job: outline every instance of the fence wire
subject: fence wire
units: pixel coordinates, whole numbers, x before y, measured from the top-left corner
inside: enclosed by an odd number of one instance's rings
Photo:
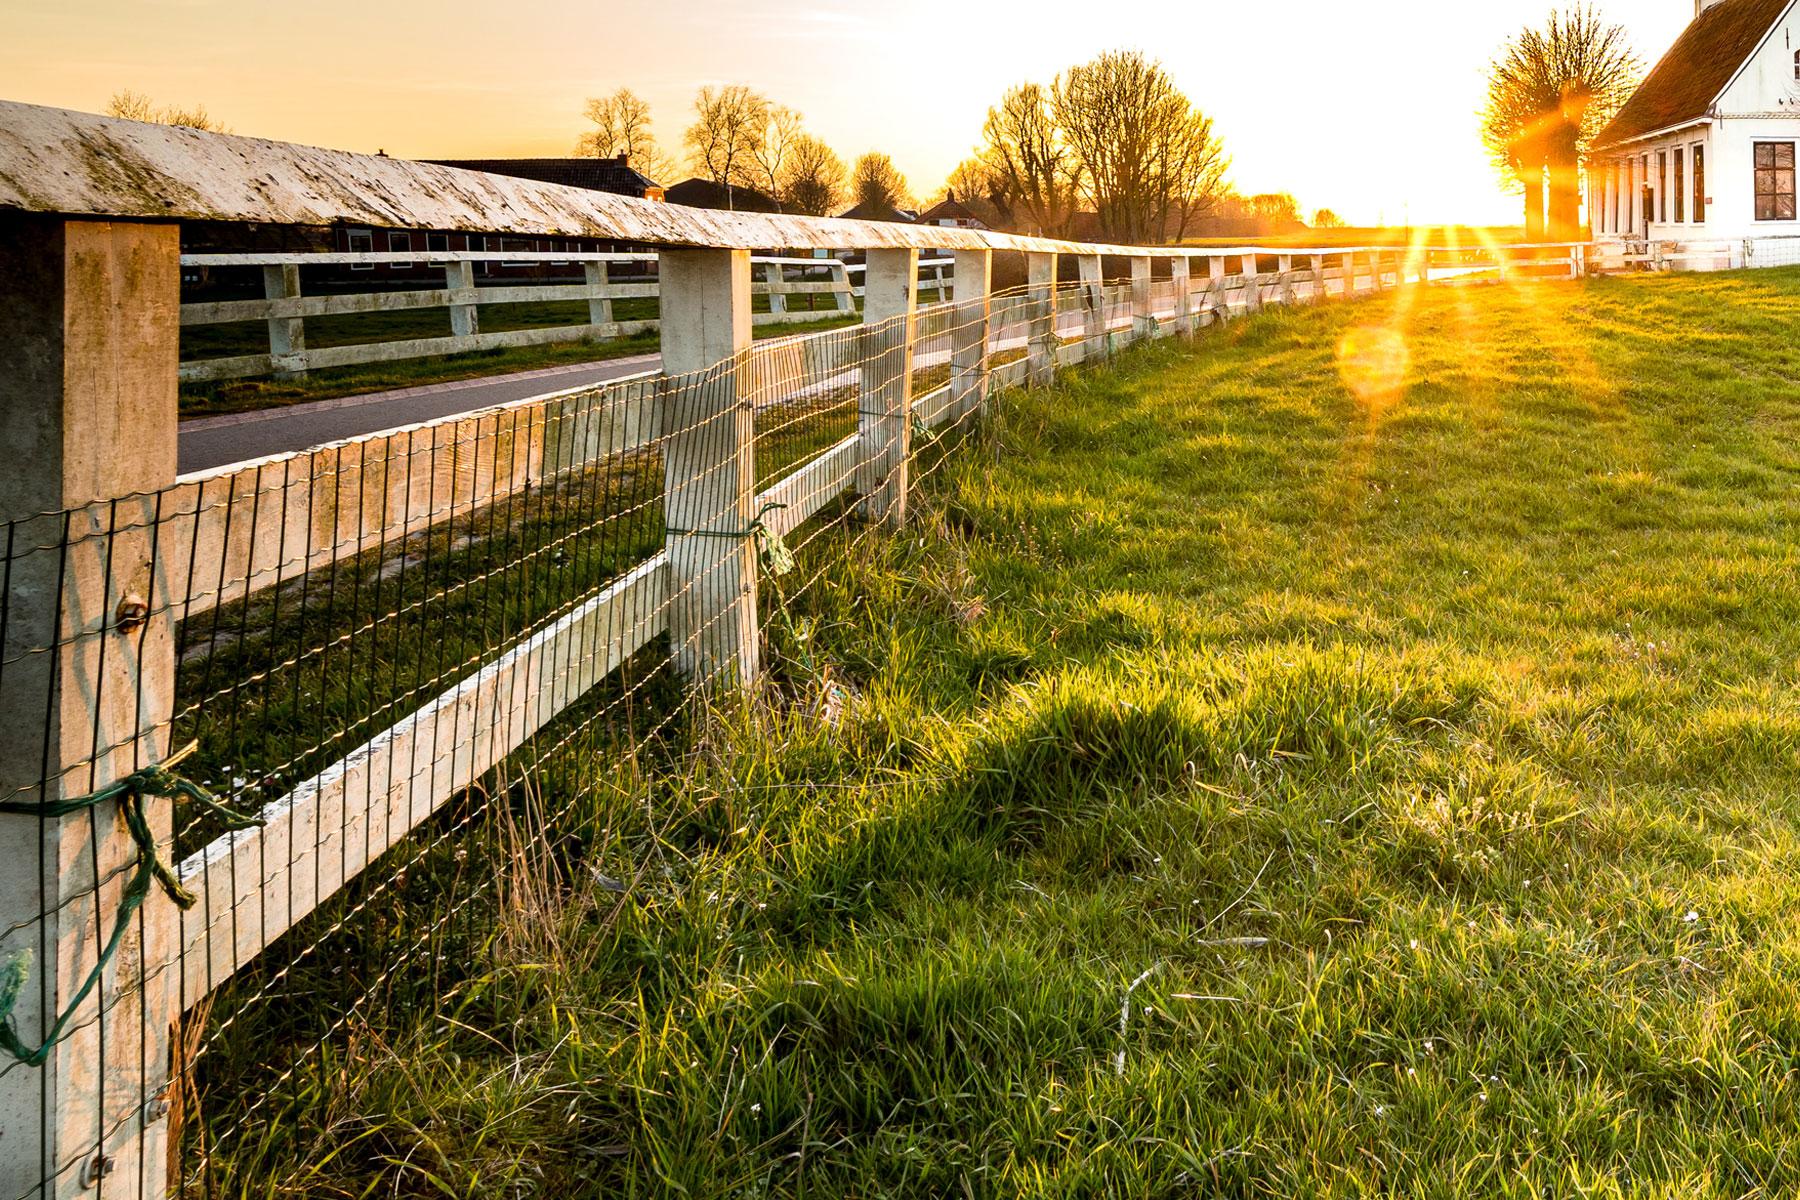
[[[1152,282],[1155,317],[1134,310],[1131,280],[1074,281],[922,306],[915,315],[755,345],[707,371],[586,388],[194,477],[156,493],[5,524],[0,679],[8,776],[0,781],[11,863],[39,864],[0,881],[10,923],[0,928],[10,1054],[0,1054],[0,1088],[32,1072],[40,1103],[6,1129],[9,1187],[0,1200],[67,1193],[75,1180],[138,1194],[164,1154],[170,1187],[206,1194],[252,1186],[244,1165],[279,1157],[285,1140],[332,1127],[339,1090],[356,1063],[423,1019],[478,1020],[453,1008],[539,890],[575,886],[635,778],[666,775],[677,807],[695,733],[733,680],[791,689],[828,711],[841,684],[813,665],[796,614],[859,540],[888,536],[919,489],[976,432],[988,394],[1173,326],[1180,300],[1169,277]],[[1191,279],[1193,325],[1255,305],[1242,280]],[[109,1082],[90,1111],[58,1110],[55,1074],[90,1072]],[[1263,275],[1256,288],[1270,302],[1311,276],[1305,265],[1290,276]],[[122,827],[95,795],[144,813],[143,834]],[[107,1148],[142,1127],[135,1161],[112,1160]],[[166,1056],[173,1085],[153,1094],[140,1081]],[[59,1007],[90,969],[98,980],[91,994]],[[136,790],[122,799],[101,786],[124,777]]]

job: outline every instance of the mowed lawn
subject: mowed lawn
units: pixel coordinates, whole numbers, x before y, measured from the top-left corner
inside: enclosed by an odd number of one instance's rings
[[[341,1092],[298,1125],[271,1189],[359,1194],[816,1197],[1785,1196],[1800,1186],[1800,271],[1415,290],[1253,319],[999,399],[990,429],[925,481],[912,536],[823,541],[802,555],[825,576],[769,619],[776,678],[755,711],[723,715],[675,773],[634,778],[596,761],[551,782],[603,800],[586,867],[626,884],[626,896],[580,881],[518,922],[443,1020],[394,1031]]]

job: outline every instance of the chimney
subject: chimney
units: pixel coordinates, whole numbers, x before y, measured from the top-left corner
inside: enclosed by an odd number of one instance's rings
[[[1695,0],[1695,15],[1696,19],[1707,10],[1725,1],[1723,0]]]

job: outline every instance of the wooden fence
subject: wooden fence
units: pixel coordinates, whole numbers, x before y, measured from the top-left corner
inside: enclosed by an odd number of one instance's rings
[[[768,542],[807,534],[827,512],[836,527],[876,531],[904,526],[920,443],[977,419],[996,389],[1048,383],[1061,369],[1261,310],[1509,269],[1524,252],[1098,246],[954,229],[702,212],[408,163],[0,103],[0,402],[13,469],[0,479],[7,595],[0,680],[0,962],[29,965],[6,1028],[29,1054],[0,1066],[0,1200],[73,1196],[96,1184],[139,1198],[167,1195],[172,1039],[189,1011],[282,940],[284,957],[253,1001],[281,1003],[280,981],[324,952],[358,906],[316,936],[288,936],[335,894],[360,881],[473,784],[664,638],[668,664],[696,691],[754,684],[761,674],[759,579]],[[300,296],[287,261],[259,261],[279,294],[190,314],[179,304],[178,219],[355,223],[596,237],[656,245],[663,376],[583,389],[177,479],[175,465],[178,330],[197,319],[268,321],[271,365],[320,366],[293,326],[342,299]],[[754,343],[755,248],[863,250],[863,323],[843,330]],[[222,785],[260,824],[233,831],[191,821],[178,840],[171,804],[141,772],[170,758],[178,734],[201,748],[183,769]],[[406,626],[439,652],[389,680],[363,680],[358,638]],[[441,646],[481,634],[452,602],[516,574],[498,637],[449,654]],[[445,261],[448,287],[402,300],[469,313],[461,337],[478,335],[468,256]],[[919,306],[920,250],[953,257],[954,302]],[[211,711],[231,704],[273,747],[252,772],[235,712],[225,735]],[[995,253],[1023,254],[1027,285],[997,293],[990,285]],[[591,279],[571,291],[601,328],[617,285]],[[160,855],[195,901],[180,909],[144,875]],[[1530,251],[1533,270],[1583,271],[1581,247]],[[327,620],[343,588],[375,589],[342,632]],[[343,695],[315,686],[335,654]],[[573,493],[565,525],[545,525]]]
[[[180,320],[184,329],[256,322],[266,325],[267,352],[191,358],[180,365],[181,382],[205,382],[267,375],[298,379],[315,369],[390,362],[483,350],[617,340],[657,330],[658,318],[615,319],[615,301],[658,301],[655,254],[425,251],[413,253],[215,253],[182,255],[181,266],[207,272],[258,272],[263,297],[182,303]],[[752,314],[756,326],[798,324],[853,315],[863,266],[834,258],[753,257],[753,295],[764,298],[766,309]],[[435,309],[446,314],[448,334],[308,347],[306,335],[307,318],[360,316]],[[446,279],[443,288],[334,291],[318,295],[304,295],[302,271],[317,268],[372,269],[381,266],[440,266]],[[481,308],[560,303],[586,306],[586,321],[484,332]],[[478,269],[487,264],[532,264],[581,270],[582,282],[513,282],[479,285]],[[940,258],[921,261],[921,283],[943,299],[947,290],[950,261]],[[827,299],[825,309],[794,307],[795,298]]]

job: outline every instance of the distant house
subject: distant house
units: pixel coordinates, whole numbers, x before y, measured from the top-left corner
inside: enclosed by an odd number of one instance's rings
[[[438,165],[603,192],[656,200],[664,199],[664,187],[630,166],[627,156],[611,158],[591,158],[587,157],[436,160],[421,160]]]
[[[953,191],[947,191],[946,199],[916,216],[916,224],[979,230],[989,229],[988,225],[982,221],[969,209],[957,200]]]
[[[880,202],[864,202],[839,215],[839,219],[848,219],[874,221],[893,223],[915,223],[917,214]]]
[[[1796,143],[1800,141],[1800,23],[1795,0],[1696,0],[1695,18],[1597,140],[1587,170],[1589,218],[1596,238],[1708,242],[1800,234],[1800,215],[1796,208]]]
[[[618,243],[603,240],[547,236],[475,235],[449,231],[384,229],[339,225],[333,232],[336,250],[351,252],[402,253],[414,251],[470,251],[530,253],[581,252],[608,252],[623,249]],[[610,158],[531,158],[423,160],[441,166],[658,201],[665,199],[663,186],[631,167],[627,157]],[[476,274],[486,278],[580,277],[581,272],[573,263],[532,261],[477,263]],[[365,273],[381,279],[423,279],[441,277],[441,267],[401,262],[346,267],[344,271]]]
[[[781,212],[781,204],[772,197],[754,188],[739,186],[728,187],[708,179],[693,177],[674,185],[666,190],[665,199],[670,203],[691,207],[728,211],[763,213]]]

